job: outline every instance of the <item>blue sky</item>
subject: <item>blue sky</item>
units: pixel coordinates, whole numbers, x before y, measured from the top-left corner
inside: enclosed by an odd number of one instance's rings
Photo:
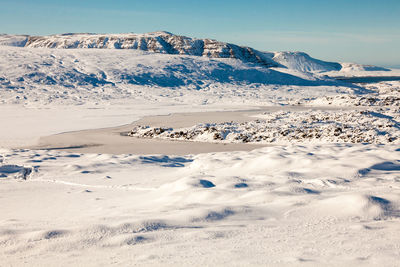
[[[275,0],[249,0],[245,1],[211,0],[192,1],[186,0],[149,0],[145,1],[109,0],[34,0],[0,0],[0,32],[14,34],[49,34],[71,32],[120,33],[131,32],[147,32],[164,30],[193,37],[211,38],[243,45],[248,45],[261,50],[270,51],[288,50],[293,51],[304,51],[315,57],[327,60],[353,62],[391,66],[400,65],[400,0]]]

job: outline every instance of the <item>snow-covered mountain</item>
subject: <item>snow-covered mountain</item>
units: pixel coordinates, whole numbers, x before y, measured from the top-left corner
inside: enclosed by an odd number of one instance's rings
[[[348,70],[349,64],[344,65],[334,62],[328,62],[316,59],[303,52],[264,52],[246,46],[242,46],[210,39],[200,39],[177,35],[163,31],[150,33],[138,34],[131,33],[127,34],[99,34],[79,33],[75,34],[71,33],[57,35],[43,36],[15,35],[0,35],[0,45],[33,48],[49,48],[68,49],[81,48],[85,49],[89,48],[106,49],[131,49],[164,54],[195,56],[199,56],[211,58],[226,58],[237,59],[245,63],[253,63],[267,68],[271,67],[286,68],[304,72],[311,72],[315,73],[324,72],[339,71],[344,67]],[[378,69],[367,68],[369,71]],[[359,64],[358,69],[363,68]]]
[[[353,73],[362,74],[383,71],[377,67],[327,62],[313,58],[303,52],[262,52],[249,47],[235,45],[208,39],[198,39],[175,35],[167,32],[156,32],[144,34],[68,34],[45,36],[11,35],[0,35],[0,103],[28,102],[37,101],[47,103],[57,101],[82,103],[89,99],[93,101],[133,98],[157,99],[161,97],[173,98],[177,101],[183,101],[183,95],[193,100],[192,96],[196,94],[197,102],[215,102],[223,96],[231,101],[269,102],[272,97],[278,103],[283,99],[289,99],[296,95],[303,97],[313,97],[340,90],[360,92],[360,87],[330,78],[337,76],[348,76]],[[282,97],[284,91],[288,92],[287,97]]]
[[[119,49],[134,49],[156,53],[201,56],[212,58],[232,58],[239,59],[245,62],[256,63],[268,67],[277,67],[278,65],[266,54],[249,47],[241,46],[209,39],[198,39],[175,35],[168,32],[163,31],[154,33],[138,34],[66,34],[46,36],[16,36],[4,35],[0,37],[0,44],[15,46],[37,48],[60,48],[64,49],[79,48]]]

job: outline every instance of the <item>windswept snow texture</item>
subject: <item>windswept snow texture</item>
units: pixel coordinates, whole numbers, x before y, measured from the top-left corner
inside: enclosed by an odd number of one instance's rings
[[[4,266],[53,266],[56,261],[65,266],[134,265],[225,266],[238,265],[289,266],[307,264],[322,266],[329,265],[370,265],[391,266],[399,259],[400,231],[400,194],[399,183],[400,167],[398,146],[356,145],[326,145],[274,146],[247,152],[214,153],[180,157],[160,155],[147,157],[136,155],[75,154],[52,151],[1,150],[0,177],[0,259]],[[34,170],[23,180],[17,179],[8,173],[33,166]]]
[[[382,111],[382,109],[386,109],[391,108],[395,111],[399,112],[400,102],[400,81],[385,81],[387,82],[382,82],[367,84],[359,84],[363,87],[370,93],[361,95],[349,94],[338,94],[334,96],[326,96],[318,98],[308,99],[304,99],[296,103],[303,105],[326,106],[338,106],[375,107],[380,107]]]
[[[76,49],[71,50],[63,49],[47,49],[4,47],[0,47],[0,94],[2,103],[72,103],[79,104],[90,102],[109,101],[113,99],[126,99],[133,98],[158,100],[164,98],[180,102],[185,100],[190,102],[203,103],[217,102],[223,97],[234,102],[265,103],[283,101],[288,98],[335,94],[339,92],[353,92],[361,88],[330,80],[317,78],[310,74],[286,73],[252,64],[248,64],[236,59],[212,59],[203,57],[180,55],[158,54],[134,50]],[[281,92],[279,96],[275,93],[278,88]]]

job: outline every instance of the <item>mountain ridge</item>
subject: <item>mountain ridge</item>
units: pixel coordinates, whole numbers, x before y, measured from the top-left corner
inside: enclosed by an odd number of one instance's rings
[[[86,33],[74,34],[70,33],[45,36],[32,36],[28,35],[14,36],[6,35],[0,40],[0,44],[12,46],[36,48],[56,48],[61,49],[84,48],[115,49],[133,49],[152,52],[156,53],[181,55],[202,56],[212,58],[235,58],[247,63],[254,63],[266,67],[280,67],[277,63],[272,60],[262,52],[246,46],[240,46],[211,39],[200,39],[177,35],[164,31],[141,34],[127,33],[129,34],[98,34]],[[9,36],[9,40],[3,40],[8,38]]]
[[[147,33],[102,34],[92,33],[71,33],[57,34],[45,36],[21,35],[4,35],[0,36],[0,45],[34,48],[48,48],[67,49],[86,48],[109,49],[132,49],[156,53],[178,55],[200,56],[211,58],[228,58],[237,59],[243,62],[259,65],[268,68],[288,68],[288,62],[284,59],[276,56],[284,54],[292,58],[292,53],[298,54],[299,52],[269,52],[257,50],[247,46],[243,46],[208,38],[199,39],[175,34],[165,31],[159,31]],[[327,62],[314,59],[302,52],[301,53],[314,62],[310,64],[315,68],[308,68],[298,67],[294,69],[302,71],[319,70],[325,71],[340,70],[340,63]],[[328,70],[324,66],[329,66]],[[294,67],[292,63],[290,67]]]
[[[288,51],[276,52],[261,51],[247,46],[242,46],[230,43],[207,38],[202,39],[189,37],[178,35],[165,31],[158,31],[147,33],[100,34],[94,33],[66,33],[43,36],[25,35],[14,35],[0,34],[0,46],[8,46],[32,48],[67,49],[127,49],[144,51],[152,53],[206,57],[212,59],[236,59],[248,64],[256,65],[265,68],[272,68],[287,69],[305,73],[328,73],[336,77],[339,72],[343,75],[348,72],[381,71],[388,71],[388,69],[351,63],[343,63],[323,61],[312,57],[306,53],[297,51],[293,52]]]

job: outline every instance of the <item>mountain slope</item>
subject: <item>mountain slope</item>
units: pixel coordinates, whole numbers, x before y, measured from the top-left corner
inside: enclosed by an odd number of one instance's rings
[[[121,49],[138,50],[155,53],[205,57],[217,59],[226,58],[237,59],[245,63],[255,64],[267,68],[285,68],[297,72],[310,73],[324,73],[329,72],[329,75],[336,76],[334,72],[338,72],[342,70],[348,73],[354,71],[358,73],[360,70],[371,71],[382,71],[383,69],[378,67],[353,64],[344,63],[328,62],[316,59],[303,52],[264,52],[245,46],[241,46],[209,39],[200,39],[177,35],[164,31],[159,32],[136,34],[132,33],[126,34],[105,34],[73,33],[45,36],[13,35],[0,35],[0,46],[11,46],[33,48],[74,49],[88,49],[92,48],[101,49]]]
[[[244,62],[259,64],[266,67],[277,67],[278,65],[269,57],[261,52],[249,47],[241,46],[209,39],[196,39],[172,34],[168,32],[154,32],[156,33],[136,34],[66,34],[46,36],[4,36],[0,37],[0,44],[24,47],[37,48],[57,48],[61,49],[82,48],[117,49],[133,49],[152,52],[156,53],[184,55],[201,56],[212,58],[231,58],[238,59]]]
[[[298,75],[294,72],[283,73],[277,69],[266,68],[253,64],[248,64],[236,59],[212,59],[204,57],[180,55],[158,54],[134,50],[110,49],[42,49],[7,47],[0,47],[0,103],[27,102],[32,103],[36,101],[40,103],[63,102],[84,103],[88,102],[107,101],[111,99],[132,99],[136,98],[157,99],[161,97],[172,99],[181,102],[187,95],[188,101],[206,102],[235,99],[231,101],[267,102],[272,98],[281,98],[286,90],[291,95],[312,96],[321,93],[325,95],[327,90],[338,91],[336,86],[345,84],[327,79],[320,79],[312,75]],[[349,86],[342,86],[350,90]]]
[[[342,65],[338,63],[332,62],[328,62],[316,59],[311,57],[307,54],[303,52],[276,52],[273,58],[274,61],[290,69],[296,70],[304,72],[316,72],[335,71],[339,71],[342,69]]]

